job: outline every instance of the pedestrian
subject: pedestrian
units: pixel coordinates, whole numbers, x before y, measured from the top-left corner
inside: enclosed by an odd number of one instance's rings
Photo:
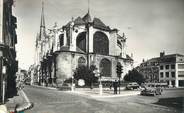
[[[118,84],[116,79],[114,83],[113,81],[114,94],[117,94],[117,90]]]
[[[112,87],[112,84],[114,83],[110,82],[110,91]]]

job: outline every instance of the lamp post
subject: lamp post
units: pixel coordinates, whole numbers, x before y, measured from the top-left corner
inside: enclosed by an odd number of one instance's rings
[[[2,70],[3,78],[3,89],[2,98],[2,102],[5,103],[5,83],[6,85],[5,78],[6,70],[6,66],[3,66]]]
[[[103,93],[103,88],[101,80],[101,74],[99,69],[96,69],[98,70],[94,70],[96,71],[94,72],[96,77],[100,78],[99,79],[99,94],[102,95]]]
[[[73,93],[74,89],[74,80],[73,82],[74,78],[72,74],[72,83],[71,90]]]

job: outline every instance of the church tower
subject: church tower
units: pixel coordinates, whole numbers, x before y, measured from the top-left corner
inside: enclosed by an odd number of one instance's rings
[[[46,38],[45,22],[44,11],[44,3],[42,0],[42,4],[41,17],[40,26],[40,30],[36,38],[36,65],[39,65],[40,62],[42,57],[43,57],[44,53],[44,49]]]

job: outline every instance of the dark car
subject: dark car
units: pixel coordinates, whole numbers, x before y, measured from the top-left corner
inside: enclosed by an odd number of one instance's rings
[[[162,91],[162,89],[160,88],[152,88],[148,87],[150,88],[144,88],[146,89],[142,90],[140,94],[143,95],[153,95],[153,96],[157,95],[161,95]]]
[[[71,90],[71,84],[69,83],[63,83],[60,87],[59,85],[57,89],[62,91],[66,91]]]
[[[140,87],[138,83],[134,82],[130,82],[132,83],[128,83],[126,87],[127,91],[128,90],[138,89]]]

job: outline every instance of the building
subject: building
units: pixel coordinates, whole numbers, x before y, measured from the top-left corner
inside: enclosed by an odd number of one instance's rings
[[[136,68],[144,77],[147,83],[148,82],[159,82],[159,75],[158,77],[159,71],[159,58],[154,58],[150,59],[146,61],[142,60],[144,61],[140,64],[141,65]]]
[[[59,84],[63,82],[64,80],[72,77],[77,67],[81,65],[86,65],[87,67],[94,66],[101,72],[103,82],[104,81],[108,81],[117,79],[116,67],[119,62],[123,67],[124,72],[123,72],[121,77],[123,78],[128,71],[132,69],[133,64],[133,60],[130,56],[126,54],[126,50],[125,46],[126,42],[126,38],[124,34],[122,36],[118,34],[118,29],[113,29],[106,25],[98,18],[93,18],[92,20],[89,10],[88,10],[87,14],[82,17],[73,18],[65,25],[59,28],[56,23],[53,28],[49,30],[50,32],[46,34],[44,15],[44,8],[42,5],[41,23],[40,28],[40,32],[37,37],[36,44],[36,61],[35,63],[38,71],[38,80],[37,82],[41,83],[52,84],[54,83]]]
[[[15,45],[17,42],[16,27],[17,29],[17,19],[14,15],[13,17],[12,10],[13,0],[0,0],[0,96],[1,100],[5,98],[3,97],[12,97],[15,93],[16,95],[16,84],[15,82],[16,78],[15,73],[17,72],[18,68],[18,62],[16,59],[16,54]]]
[[[162,82],[167,82],[169,86],[182,87],[184,87],[184,55],[179,54],[175,54],[165,55],[165,53],[162,53],[160,57],[160,61],[159,74],[159,81]]]
[[[153,58],[149,60],[142,62],[138,68],[139,72],[141,72],[144,76],[147,82],[168,82],[166,83],[170,86],[179,87],[184,87],[184,55],[178,54],[173,54],[165,55],[165,52],[161,52],[160,55],[160,57]]]
[[[24,83],[26,80],[27,79],[29,78],[26,70],[22,69],[19,68],[17,73],[16,74],[16,82],[18,86],[18,83]]]

